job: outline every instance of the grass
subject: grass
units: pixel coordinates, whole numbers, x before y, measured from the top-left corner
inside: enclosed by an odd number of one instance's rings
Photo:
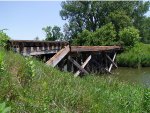
[[[145,67],[150,67],[150,44],[147,44],[139,43],[137,44],[133,47],[134,48],[129,49],[117,56],[117,59],[118,65],[122,66],[131,67],[142,67],[140,66]]]
[[[15,112],[42,113],[75,113],[122,113],[130,112],[135,113],[150,113],[150,89],[135,85],[130,85],[126,83],[120,82],[118,80],[110,78],[106,78],[95,76],[88,76],[81,78],[74,78],[71,73],[61,72],[57,69],[46,66],[44,63],[40,62],[35,59],[31,58],[26,58],[26,59],[22,56],[18,54],[14,54],[13,52],[7,52],[1,49],[0,53],[3,52],[4,57],[3,61],[5,65],[3,65],[4,70],[1,70],[0,75],[0,103],[6,102],[7,106],[11,106],[11,112]]]

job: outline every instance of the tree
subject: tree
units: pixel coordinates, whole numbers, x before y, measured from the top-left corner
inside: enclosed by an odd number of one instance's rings
[[[63,33],[61,31],[60,27],[56,26],[55,25],[52,29],[52,33],[53,39],[58,40],[63,40]]]
[[[51,41],[54,41],[55,40],[52,35],[52,30],[51,26],[46,26],[48,27],[42,28],[43,32],[44,30],[46,34],[46,39],[45,40],[49,41],[47,40]]]
[[[136,1],[64,1],[66,2],[62,2],[61,7],[62,5],[62,9],[60,12],[60,17],[61,15],[62,19],[70,21],[69,22],[68,26],[70,33],[71,31],[71,37],[76,38],[79,33],[86,29],[87,30],[93,32],[97,29],[110,22],[112,22],[115,26],[117,32],[119,32],[120,28],[122,29],[128,25],[132,25],[133,24],[136,28],[140,29],[141,23],[141,19],[146,17],[144,15],[148,10],[150,4],[148,3],[150,2]],[[119,20],[119,24],[117,21],[115,20]]]
[[[72,34],[70,30],[70,27],[66,22],[63,27],[64,36],[64,40],[67,41],[71,41],[71,36]]]
[[[106,21],[111,22],[114,24],[116,31],[117,32],[118,32],[123,29],[123,28],[128,27],[133,25],[131,21],[131,18],[127,15],[125,11],[121,10],[117,10],[115,11],[110,13],[107,18]]]
[[[142,29],[142,41],[145,43],[150,43],[150,17],[146,18],[145,18],[141,27]]]
[[[45,31],[46,35],[46,39],[44,40],[50,41],[63,40],[63,33],[61,31],[60,27],[56,26],[55,26],[52,28],[51,26],[47,26],[47,27],[41,29]]]

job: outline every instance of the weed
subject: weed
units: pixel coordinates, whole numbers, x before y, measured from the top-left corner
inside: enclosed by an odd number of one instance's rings
[[[0,113],[6,113],[10,112],[11,108],[12,107],[6,107],[6,103],[4,102],[2,103],[0,103]]]
[[[4,61],[5,65],[5,70],[6,70],[0,78],[1,83],[0,84],[0,101],[6,101],[11,107],[11,112],[34,112],[38,113],[49,112],[67,112],[65,113],[81,112],[102,113],[107,112],[122,113],[131,112],[136,113],[149,112],[149,99],[150,101],[149,93],[149,89],[145,89],[141,86],[133,85],[133,86],[126,83],[120,82],[118,80],[110,78],[105,78],[97,76],[87,76],[83,78],[74,78],[72,74],[65,72],[60,72],[59,70],[47,66],[41,62],[36,60],[32,58],[28,58],[26,59],[22,56],[18,54],[14,54],[13,52],[9,52],[4,51],[6,55]]]
[[[150,66],[150,45],[146,44],[138,43],[135,45],[136,46],[130,49],[128,49],[124,52],[117,56],[117,59],[118,65],[122,66],[133,67],[142,67],[140,66],[146,67]]]

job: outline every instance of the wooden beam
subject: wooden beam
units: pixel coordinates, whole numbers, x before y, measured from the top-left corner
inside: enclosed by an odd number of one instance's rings
[[[62,49],[58,52],[50,59],[46,62],[46,64],[51,66],[54,67],[70,52],[69,44],[68,46],[64,46],[66,47]]]
[[[91,58],[91,54],[85,61],[82,65],[81,67],[84,68],[90,60]],[[76,77],[81,73],[80,69],[79,71],[78,71],[73,75]]]
[[[79,68],[79,70],[87,74],[89,74],[86,70],[79,65],[74,59],[69,56],[68,59],[69,60],[78,68]]]
[[[93,52],[100,51],[105,51],[117,49],[118,50],[122,48],[119,46],[71,46],[71,52],[91,52],[89,51]]]
[[[116,68],[118,68],[117,64],[106,54],[106,56]]]
[[[112,68],[113,64],[111,63],[108,71],[110,72]],[[115,53],[112,60],[114,61],[116,56],[116,53]]]
[[[109,74],[113,74],[106,68],[105,69]]]

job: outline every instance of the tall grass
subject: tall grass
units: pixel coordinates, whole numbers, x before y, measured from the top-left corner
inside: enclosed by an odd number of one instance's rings
[[[4,59],[5,67],[5,71],[1,77],[0,75],[0,102],[4,101],[11,107],[11,111],[14,112],[42,113],[46,112],[71,113],[75,112],[84,113],[90,112],[91,113],[123,113],[130,112],[135,113],[150,112],[150,90],[141,86],[132,85],[132,86],[125,83],[119,82],[118,80],[110,78],[104,78],[96,76],[87,76],[83,78],[74,78],[71,73],[63,72],[47,66],[41,62],[37,61],[33,58],[32,60],[36,68],[30,67],[33,65],[29,65],[30,60],[27,60],[23,57],[18,54],[15,54],[11,52],[7,52],[3,51],[7,54]],[[33,72],[36,75],[32,76]],[[30,70],[34,69],[34,71]]]
[[[133,47],[134,48],[129,49],[117,56],[117,61],[120,66],[139,67],[141,66],[146,67],[150,66],[150,44],[147,44],[139,43],[137,44]]]

